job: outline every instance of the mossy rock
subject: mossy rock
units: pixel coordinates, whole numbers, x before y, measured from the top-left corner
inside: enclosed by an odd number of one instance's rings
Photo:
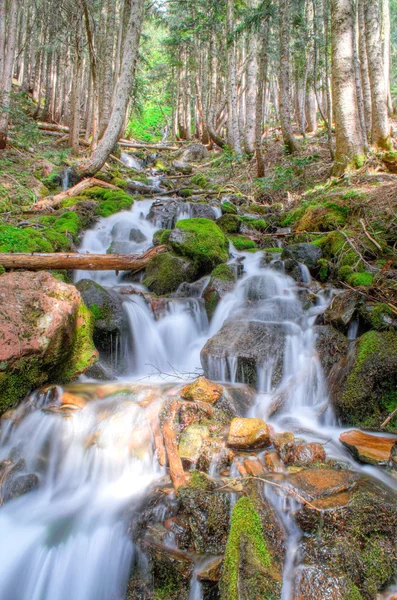
[[[281,590],[282,584],[279,569],[275,566],[273,556],[265,539],[260,517],[249,497],[242,497],[236,504],[232,513],[231,526],[226,548],[222,577],[220,583],[221,600],[241,600],[245,599],[260,600],[275,600],[281,597]]]
[[[221,204],[222,215],[223,214],[237,214],[238,212],[237,207],[232,203],[228,201],[226,201]]]
[[[0,227],[0,251],[5,253],[16,252],[30,253],[37,252],[50,253],[60,251],[66,251],[71,249],[71,239],[65,234],[69,226],[74,229],[76,223],[69,222],[65,219],[59,223],[59,227],[63,232],[58,230],[53,227],[53,223],[45,229],[38,230],[28,227],[23,229],[13,226],[4,225]]]
[[[240,232],[241,222],[238,216],[233,214],[225,214],[221,216],[223,217],[218,218],[216,222],[217,224],[222,230],[225,234],[236,234]]]
[[[197,269],[194,263],[187,258],[181,257],[171,253],[164,253],[156,256],[152,259],[146,269],[145,276],[143,283],[148,289],[158,295],[166,295],[176,291],[181,283],[186,282],[193,282],[197,276]]]
[[[226,262],[228,259],[228,245],[227,238],[219,227],[212,220],[201,218],[194,218],[180,221],[177,222],[176,227],[171,233],[169,240],[172,248],[178,255],[186,257],[193,260],[198,270],[199,274],[205,274],[210,272],[219,264]]]
[[[250,238],[246,237],[243,235],[236,235],[230,236],[229,234],[228,238],[229,240],[234,246],[238,251],[248,251],[256,249],[256,243],[252,240]]]
[[[133,198],[121,189],[116,190],[103,188],[98,186],[89,189],[82,193],[82,196],[98,201],[98,204],[96,212],[99,217],[107,217],[123,210],[129,210],[134,202]]]
[[[249,217],[243,216],[240,219],[242,226],[243,230],[249,231],[264,232],[268,229],[269,225],[264,219],[257,219]]]
[[[236,275],[234,270],[229,265],[221,264],[212,271],[210,280],[203,293],[203,298],[205,302],[206,311],[209,318],[211,319],[219,303],[226,294],[232,292],[236,281]]]
[[[172,230],[170,229],[160,229],[154,233],[153,238],[153,245],[157,246],[158,245],[168,245],[169,241],[169,238]]]
[[[379,330],[385,330],[392,327],[396,329],[397,327],[397,316],[389,306],[383,303],[363,302],[360,307],[359,312],[364,321],[373,329]]]
[[[369,331],[359,338],[355,344],[354,351],[336,367],[337,371],[333,372],[331,380],[331,392],[333,401],[338,417],[343,425],[361,427],[367,429],[379,430],[381,424],[386,418],[397,406],[397,331],[392,330],[388,331]],[[391,432],[397,432],[397,417],[394,417],[384,429]]]

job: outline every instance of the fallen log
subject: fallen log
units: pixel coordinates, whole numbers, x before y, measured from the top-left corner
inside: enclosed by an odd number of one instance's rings
[[[140,193],[157,195],[160,192],[164,193],[164,192],[163,188],[159,188],[142,184],[139,182],[130,181],[129,180],[127,189],[131,191],[134,191]]]
[[[144,144],[121,139],[118,143],[119,146],[124,147],[138,149],[164,150],[177,151],[182,149],[177,146],[158,145],[154,144]]]
[[[166,246],[158,246],[141,255],[105,254],[54,253],[44,254],[37,253],[33,254],[23,253],[4,253],[0,254],[0,265],[7,269],[35,270],[90,270],[129,271],[138,272],[146,267],[153,257],[166,251]]]
[[[163,432],[164,442],[168,459],[170,474],[175,490],[182,486],[186,485],[187,481],[187,476],[184,471],[181,459],[178,452],[178,445],[174,428],[175,424],[176,416],[181,404],[179,401],[175,400],[171,404],[166,418],[163,425]]]
[[[80,195],[83,191],[95,186],[97,186],[105,188],[118,190],[117,186],[107,183],[95,178],[89,178],[81,181],[73,187],[54,196],[47,197],[41,200],[34,205],[34,210],[39,210],[50,207],[54,208],[60,205],[62,201],[68,198]]]

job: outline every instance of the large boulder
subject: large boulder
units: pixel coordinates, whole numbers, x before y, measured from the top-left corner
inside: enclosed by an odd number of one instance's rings
[[[18,272],[1,275],[0,281],[0,413],[21,399],[30,391],[48,382],[62,382],[72,379],[87,370],[98,358],[92,339],[93,320],[91,312],[86,308],[78,291],[74,286],[60,282],[46,272]]]
[[[203,218],[208,219],[214,221],[216,220],[216,214],[213,208],[209,204],[197,203],[190,203],[190,210],[192,218]]]
[[[315,272],[319,261],[322,257],[322,250],[317,246],[313,244],[309,243],[301,243],[288,246],[283,250],[282,259],[293,259],[297,261],[306,265],[311,272]]]
[[[222,380],[226,379],[239,381],[253,385],[257,384],[257,370],[271,365],[271,378],[273,387],[281,381],[283,366],[285,339],[285,332],[282,325],[252,321],[235,321],[231,320],[225,322],[220,331],[214,336],[208,340],[201,352],[201,361],[206,378],[217,380]]]
[[[182,162],[198,162],[205,159],[209,158],[209,151],[204,145],[200,144],[192,144],[186,148],[181,157]]]
[[[178,254],[193,260],[198,269],[201,274],[209,273],[218,265],[228,260],[228,242],[226,237],[219,227],[212,220],[200,218],[194,219],[179,220],[170,236],[169,241],[174,251]]]
[[[348,426],[354,426],[377,430],[387,417],[397,406],[396,388],[397,384],[397,332],[391,331],[370,331],[366,333],[357,340],[352,351],[333,369],[330,378],[331,397],[341,423]],[[397,415],[389,421],[384,430],[397,433]]]
[[[183,258],[172,253],[164,253],[154,257],[150,262],[146,269],[145,276],[143,283],[148,289],[158,295],[166,295],[176,291],[182,282],[193,282],[197,275],[197,269],[193,262],[187,258]]]
[[[397,442],[397,437],[384,437],[370,434],[356,430],[344,431],[340,436],[340,440],[349,450],[356,459],[364,463],[375,465],[387,466],[390,462],[392,457],[392,451]]]
[[[86,305],[94,315],[95,319],[94,334],[94,341],[97,348],[101,351],[106,352],[110,352],[114,346],[115,341],[121,334],[124,321],[124,315],[122,306],[123,302],[117,294],[111,290],[106,289],[102,287],[97,283],[91,280],[80,280],[76,286],[80,293]]]
[[[182,201],[161,199],[154,202],[151,208],[147,219],[151,221],[158,227],[164,229],[170,229],[174,227],[180,215],[186,208],[186,204]]]

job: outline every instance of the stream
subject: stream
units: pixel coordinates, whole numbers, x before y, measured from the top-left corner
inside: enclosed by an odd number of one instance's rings
[[[0,562],[2,569],[0,580],[0,600],[125,600],[132,565],[139,571],[145,570],[146,555],[134,542],[131,533],[147,496],[165,478],[166,470],[160,466],[153,444],[153,426],[166,399],[203,372],[200,354],[207,341],[218,333],[226,321],[238,322],[249,317],[250,322],[263,324],[285,340],[281,375],[275,384],[276,358],[265,361],[258,367],[256,399],[245,416],[263,418],[277,432],[291,431],[306,441],[324,443],[327,457],[349,464],[353,470],[365,474],[396,492],[396,481],[382,469],[357,463],[339,441],[341,431],[329,402],[327,384],[315,346],[315,322],[332,299],[332,291],[313,286],[307,269],[302,265],[303,285],[263,261],[263,252],[239,252],[231,245],[229,264],[243,266],[243,272],[232,291],[223,298],[209,322],[201,294],[209,278],[204,278],[192,297],[169,297],[155,313],[141,280],[126,283],[122,275],[111,272],[77,272],[75,280],[90,279],[119,293],[132,287],[135,293],[123,293],[123,308],[126,325],[116,346],[114,361],[123,365],[117,372],[117,378],[109,383],[95,382],[84,377],[65,391],[85,398],[84,406],[60,416],[59,403],[63,390],[34,392],[19,406],[20,417],[1,428],[0,460],[9,459],[40,478],[39,488],[6,504],[0,508]],[[112,246],[122,253],[143,253],[151,247],[153,234],[167,224],[147,220],[154,200],[135,201],[131,210],[100,220],[95,227],[85,233],[79,252],[104,253]],[[279,494],[265,483],[263,492],[279,517],[287,538],[282,600],[292,600],[294,574],[299,562],[299,542],[301,534],[294,520],[296,502]],[[204,365],[209,380],[240,386],[244,381],[244,373],[233,356],[214,358],[210,356]],[[196,567],[192,576],[189,600],[203,600],[203,589],[196,575],[205,557],[193,556]],[[300,298],[305,285],[316,300],[306,311]],[[283,408],[269,417],[272,402],[282,394]],[[216,455],[210,471],[214,478],[219,477]],[[178,214],[178,220],[191,216],[188,206]],[[175,549],[176,543],[171,536],[167,543]],[[353,342],[356,334],[353,328],[349,337]],[[130,393],[119,392],[127,385]],[[276,254],[272,262],[281,260]]]

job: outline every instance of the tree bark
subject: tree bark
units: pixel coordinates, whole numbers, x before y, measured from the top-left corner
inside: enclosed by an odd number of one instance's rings
[[[371,89],[372,109],[372,144],[377,148],[388,150],[392,148],[390,137],[390,133],[388,117],[387,96],[387,92],[384,72],[383,57],[381,39],[381,28],[379,0],[365,0],[364,8],[366,32],[366,42]]]
[[[268,67],[269,59],[268,55],[269,49],[269,36],[270,26],[268,18],[264,23],[261,34],[260,53],[258,60],[258,88],[256,100],[255,144],[255,152],[257,168],[257,177],[261,178],[265,176],[265,166],[262,147],[262,132],[264,117],[264,101],[268,71]]]
[[[228,52],[227,94],[228,100],[228,142],[230,146],[239,158],[242,154],[240,139],[238,116],[237,76],[236,75],[236,51],[234,39],[231,39],[234,33],[234,0],[227,0],[227,18]]]
[[[40,210],[44,208],[55,208],[59,206],[63,200],[80,195],[83,191],[95,186],[104,187],[104,188],[118,190],[117,186],[102,181],[98,179],[93,178],[89,178],[79,182],[78,184],[67,190],[58,194],[53,197],[45,198],[35,204],[34,209],[36,210]]]
[[[144,4],[143,0],[131,0],[127,30],[124,43],[124,50],[120,75],[117,85],[117,89],[108,126],[101,140],[90,158],[84,163],[80,167],[78,171],[81,176],[87,176],[95,174],[105,163],[110,153],[120,137],[133,86],[137,58],[143,17]]]
[[[3,68],[0,72],[0,110],[0,139],[0,150],[6,149],[7,142],[9,117],[10,98],[10,94],[12,90],[12,81],[14,66],[15,53],[17,34],[17,26],[19,10],[19,5],[18,0],[10,0],[8,12],[8,32],[6,42],[4,37],[0,40],[0,44],[4,44],[4,49],[2,53],[0,50],[0,55],[2,55],[1,63]],[[5,28],[6,6],[3,0],[0,6],[0,21],[2,16],[3,23],[1,29]]]
[[[280,70],[279,83],[280,87],[279,96],[279,105],[281,126],[284,143],[286,148],[289,153],[293,153],[299,151],[299,146],[293,133],[291,111],[290,88],[289,41],[290,43],[290,23],[289,0],[279,0],[279,30]]]
[[[142,255],[98,254],[61,253],[43,254],[32,254],[18,253],[12,254],[0,253],[0,265],[7,269],[40,270],[100,270],[131,271],[138,272],[146,267],[152,258],[167,251],[167,246],[157,246]]]
[[[358,17],[359,39],[359,53],[360,69],[364,108],[364,113],[367,141],[370,142],[372,133],[372,111],[371,88],[369,76],[368,62],[366,44],[365,18],[364,11],[364,0],[357,0],[358,4]]]
[[[244,145],[246,154],[251,155],[255,153],[256,119],[256,104],[258,92],[258,53],[257,48],[258,44],[257,33],[252,31],[249,40],[249,46],[248,50],[250,54],[248,59],[246,71],[246,113],[245,126]],[[250,0],[250,6],[255,7],[255,2]]]
[[[336,151],[334,169],[335,174],[343,173],[349,163],[364,155],[364,147],[359,119],[354,73],[354,19],[353,0],[331,0],[332,83],[336,137]]]

